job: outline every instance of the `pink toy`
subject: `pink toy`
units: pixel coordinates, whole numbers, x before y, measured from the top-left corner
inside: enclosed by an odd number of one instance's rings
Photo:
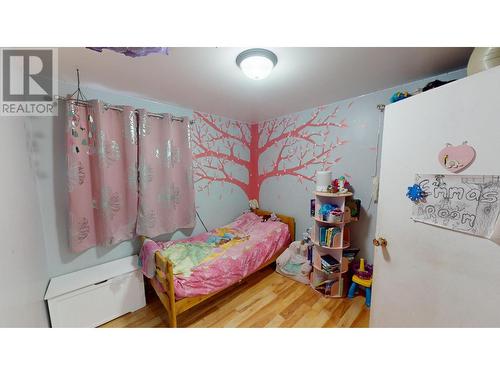
[[[339,193],[343,194],[347,193],[350,186],[349,182],[348,182],[344,176],[340,176],[339,178],[332,181],[333,192],[335,193]]]
[[[466,141],[462,145],[458,146],[454,146],[448,143],[447,142],[446,147],[441,150],[438,156],[438,160],[445,169],[454,173],[458,173],[462,171],[472,164],[475,158],[476,154],[474,148],[468,145]]]

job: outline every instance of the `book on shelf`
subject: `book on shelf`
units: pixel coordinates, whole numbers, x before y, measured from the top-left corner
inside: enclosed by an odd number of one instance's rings
[[[322,268],[322,270],[321,271],[328,275],[338,274],[340,272],[340,268],[338,267],[333,268],[335,269],[327,269],[329,270]]]
[[[311,199],[310,202],[310,213],[311,217],[315,217],[315,207],[316,199]]]
[[[332,280],[325,280],[315,284],[313,286],[316,290],[321,292],[327,295],[331,295],[332,294],[332,290],[333,286],[338,282],[337,278]]]
[[[319,227],[319,241],[320,245],[325,246],[326,246],[326,234],[327,228],[325,227]]]
[[[320,245],[322,246],[329,247],[333,247],[334,239],[335,235],[337,235],[342,230],[338,227],[321,227],[319,228],[320,238]]]
[[[327,264],[329,264],[334,265],[339,263],[339,261],[335,258],[329,254],[328,254],[321,256],[321,260]]]
[[[321,256],[321,265],[322,271],[323,271],[330,274],[332,273],[336,273],[340,271],[340,262],[332,256],[328,254],[326,255]]]

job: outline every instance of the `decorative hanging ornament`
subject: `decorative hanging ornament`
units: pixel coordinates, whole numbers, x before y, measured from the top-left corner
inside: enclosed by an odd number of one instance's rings
[[[449,143],[446,144],[446,147],[441,150],[438,156],[438,159],[440,163],[445,169],[454,173],[458,173],[462,171],[472,164],[475,158],[476,154],[474,148],[468,145],[466,140],[461,144],[463,145],[455,146]]]
[[[139,57],[146,56],[150,54],[159,54],[168,55],[169,51],[168,47],[85,47],[88,49],[102,53],[104,49],[111,50],[129,57]]]
[[[407,190],[406,196],[412,201],[416,203],[417,203],[425,198],[427,194],[423,190],[419,184],[415,184],[412,186],[408,187],[408,192]]]

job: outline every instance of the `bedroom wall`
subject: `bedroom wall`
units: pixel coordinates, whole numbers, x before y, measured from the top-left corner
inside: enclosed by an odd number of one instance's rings
[[[45,304],[43,298],[48,279],[48,271],[42,229],[42,221],[37,200],[35,180],[30,155],[29,131],[24,117],[10,117],[0,116],[0,126],[2,133],[0,140],[0,157],[4,162],[2,168],[2,183],[0,187],[0,228],[2,228],[2,258],[0,262],[0,295],[2,299],[0,305],[0,327],[47,327],[49,323]]]
[[[93,248],[78,254],[72,253],[68,250],[67,227],[67,203],[65,141],[65,125],[61,116],[53,118],[30,118],[29,123],[33,163],[42,222],[49,277],[60,275],[134,254],[138,251],[138,243],[127,241],[112,248]],[[235,218],[248,206],[246,195],[239,189],[235,189],[228,184],[212,183],[205,179],[199,179],[195,185],[197,210],[209,229],[225,224]],[[208,128],[191,109],[165,103],[161,103],[99,88],[82,88],[88,98],[95,98],[117,105],[130,105],[137,108],[144,108],[152,112],[168,112],[180,116],[186,115],[194,119],[193,132],[199,134],[198,143],[193,146],[194,157],[204,157],[199,148],[210,141],[210,136],[218,127],[232,121],[217,116],[204,114],[216,120],[218,125],[214,128]],[[161,236],[160,239],[179,238],[205,231],[198,219],[194,230],[177,231],[172,235]],[[59,92],[61,96],[74,92],[75,86],[60,82]],[[218,162],[218,158],[211,156],[212,163]],[[234,130],[230,128],[228,135]]]
[[[311,226],[311,222],[309,206],[315,184],[314,172],[326,167],[332,170],[334,176],[344,175],[351,183],[354,189],[354,195],[362,201],[361,221],[351,224],[352,234],[352,245],[360,247],[363,255],[371,262],[373,258],[371,241],[374,237],[377,205],[370,201],[372,190],[372,177],[375,173],[378,162],[377,141],[378,127],[383,121],[383,116],[377,108],[377,104],[388,104],[391,96],[396,91],[413,91],[436,79],[445,81],[462,78],[467,74],[463,69],[376,92],[269,120],[257,124],[258,134],[258,185],[255,190],[255,195],[259,195],[261,207],[294,216],[297,224],[297,238],[301,238],[304,231]],[[404,155],[401,155],[401,164],[404,168]]]

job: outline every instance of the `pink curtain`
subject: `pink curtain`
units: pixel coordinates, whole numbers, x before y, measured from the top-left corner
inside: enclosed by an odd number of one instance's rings
[[[190,147],[190,136],[189,121],[186,116],[182,121],[173,120],[171,115],[166,114],[161,118],[150,116],[143,110],[139,110],[139,207],[137,229],[137,234],[153,237],[166,233],[170,233],[180,228],[187,228],[194,227],[195,223],[194,187],[192,179],[192,153]]]
[[[70,249],[75,252],[80,252],[94,246],[110,246],[135,237],[138,199],[137,178],[137,116],[131,107],[122,107],[122,111],[107,109],[99,101],[92,101],[90,106],[77,105],[73,102],[68,102],[67,151],[69,202],[69,217]]]

